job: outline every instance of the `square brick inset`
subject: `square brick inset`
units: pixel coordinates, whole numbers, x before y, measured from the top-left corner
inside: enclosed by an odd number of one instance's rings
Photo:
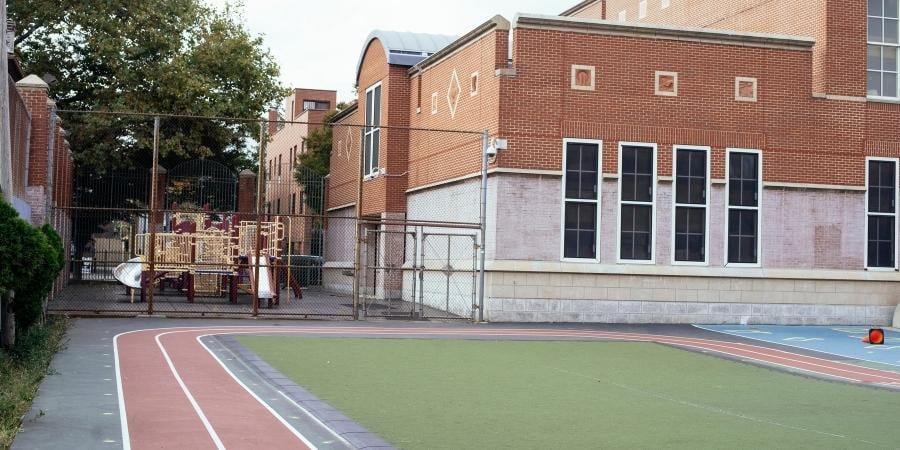
[[[594,66],[572,65],[571,70],[571,88],[575,90],[594,91],[596,86],[595,79],[596,70]]]
[[[758,86],[756,78],[742,77],[736,77],[735,82],[735,100],[740,101],[756,102],[757,100]]]
[[[666,96],[678,96],[678,74],[674,72],[657,71],[655,74],[655,95]]]

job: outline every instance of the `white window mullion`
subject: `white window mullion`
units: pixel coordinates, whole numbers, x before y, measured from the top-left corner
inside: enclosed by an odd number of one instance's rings
[[[710,159],[711,147],[697,146],[674,145],[673,149],[672,170],[673,181],[672,186],[672,198],[673,202],[671,240],[671,261],[673,265],[688,265],[705,266],[709,264],[710,213],[709,209],[711,193],[711,163]],[[679,211],[684,209],[701,210],[704,218],[702,245],[703,245],[703,261],[679,260],[677,254],[678,224],[677,220]],[[679,203],[678,198],[679,177],[678,168],[679,151],[694,152],[703,152],[704,156],[703,187],[703,203]],[[689,170],[691,179],[697,179],[696,174]],[[690,189],[690,182],[687,188]],[[688,164],[692,163],[689,159]]]
[[[561,190],[561,218],[560,253],[562,261],[583,262],[599,262],[599,250],[600,222],[601,218],[600,203],[602,176],[602,141],[594,140],[564,139],[562,151],[563,161],[563,174]],[[569,229],[566,224],[567,210],[570,205],[594,205],[593,230],[581,229],[579,224],[573,229]],[[593,190],[593,198],[581,198],[580,192],[582,178],[585,174],[589,177],[592,173],[595,178]],[[569,198],[567,190],[570,172],[575,172],[578,177],[579,189],[578,197]],[[593,232],[593,237],[591,250],[588,255],[581,254],[583,248],[580,241],[583,234]],[[582,156],[583,151],[596,152],[596,166],[590,165],[582,168]],[[568,167],[569,150],[579,152],[578,170]],[[575,254],[567,253],[567,235],[570,230],[575,233]]]
[[[900,161],[896,158],[874,157],[866,157],[865,175],[866,191],[865,208],[866,212],[865,221],[865,232],[864,261],[866,269],[872,271],[893,271],[900,269],[900,262],[897,257],[900,253],[900,244],[897,239],[900,235]],[[873,163],[888,164],[892,166],[893,179],[890,185],[893,191],[891,212],[880,211],[870,203],[873,185],[873,175],[871,171]],[[875,261],[871,260],[870,255],[872,243],[870,236],[873,218],[886,218],[893,219],[893,228],[891,238],[893,244],[890,249],[890,260],[887,264],[879,259],[877,247]],[[880,183],[877,188],[885,188]]]
[[[725,239],[725,267],[761,267],[762,255],[762,212],[763,192],[762,188],[763,180],[763,161],[762,152],[757,149],[726,149],[726,198]],[[732,182],[731,163],[733,155],[754,155],[756,159],[755,206],[739,205],[731,205],[731,191],[734,186]],[[755,257],[753,261],[742,260],[732,261],[731,256],[731,215],[732,211],[751,211],[756,213],[755,224]],[[740,237],[746,238],[746,234],[741,233]],[[736,244],[740,245],[740,238]],[[741,176],[746,176],[742,171]],[[748,178],[740,178],[745,181]]]
[[[657,144],[651,143],[619,142],[618,155],[618,219],[616,239],[617,251],[617,259],[619,263],[638,264],[656,264],[657,216],[656,203],[658,170],[657,165]],[[648,185],[650,201],[632,200],[626,200],[624,196],[623,184],[629,173],[625,172],[623,164],[625,149],[642,149],[650,151],[650,178]],[[648,241],[648,259],[634,259],[635,237],[633,224],[629,224],[632,240],[631,255],[623,255],[623,232],[625,209],[630,206],[649,208],[649,228],[647,237]],[[639,175],[636,158],[635,163],[635,175]],[[637,184],[634,189],[638,189]]]

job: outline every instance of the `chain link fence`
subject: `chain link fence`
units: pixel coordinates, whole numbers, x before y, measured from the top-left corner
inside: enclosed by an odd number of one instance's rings
[[[398,142],[434,141],[449,135],[450,150],[417,155],[438,165],[414,172],[396,173],[390,163],[370,174],[361,169],[368,148],[362,145],[366,128],[349,123],[332,126],[330,162],[316,153],[325,124],[169,116],[134,115],[61,111],[79,156],[72,203],[52,209],[53,219],[69,225],[71,245],[67,252],[68,284],[47,304],[50,313],[86,315],[135,315],[314,318],[453,319],[471,320],[476,317],[480,238],[480,180],[476,158],[460,158],[482,142],[480,137],[433,130],[406,130],[384,137],[386,153]],[[441,160],[449,157],[456,163],[447,170],[461,173],[458,177],[436,176]]]

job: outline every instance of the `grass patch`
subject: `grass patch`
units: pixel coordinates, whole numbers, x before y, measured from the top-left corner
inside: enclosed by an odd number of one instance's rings
[[[396,446],[407,449],[486,448],[807,448],[896,447],[900,434],[896,421],[900,414],[900,394],[802,377],[649,343],[332,339],[245,336],[236,338],[290,378]]]
[[[21,418],[27,411],[33,400],[40,382],[48,372],[49,364],[52,358],[61,347],[68,323],[67,319],[58,317],[50,317],[44,326],[36,325],[23,334],[18,336],[16,347],[8,352],[0,350],[0,449],[6,449],[10,447],[14,438],[20,427]]]

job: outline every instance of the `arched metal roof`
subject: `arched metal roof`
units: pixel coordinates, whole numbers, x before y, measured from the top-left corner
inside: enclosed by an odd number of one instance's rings
[[[357,68],[357,81],[358,79],[365,54],[373,40],[379,40],[385,52],[385,57],[388,63],[393,65],[412,66],[445,47],[457,39],[457,36],[442,35],[421,33],[374,30],[367,38],[361,52]]]

